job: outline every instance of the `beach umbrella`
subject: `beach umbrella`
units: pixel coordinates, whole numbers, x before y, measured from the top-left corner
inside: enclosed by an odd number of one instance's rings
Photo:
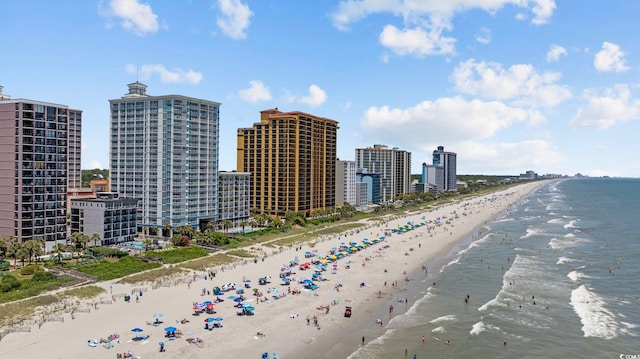
[[[210,301],[205,301],[202,303],[203,306],[207,306],[213,303]]]
[[[235,302],[239,302],[238,303],[243,301],[243,299],[239,297],[237,297],[233,299]]]
[[[214,318],[210,317],[206,319],[205,318],[204,322],[210,323],[214,321]]]
[[[247,283],[250,283],[251,281],[252,280],[248,279],[243,282]]]
[[[252,306],[246,306],[243,308],[250,312],[256,309]]]
[[[143,332],[143,329],[142,329],[138,327],[131,329],[132,332],[138,333]]]
[[[175,327],[170,327],[172,326],[164,328],[165,331],[169,333],[172,333],[177,331],[177,328]]]
[[[224,319],[221,317],[214,317],[213,320],[216,321],[221,321]]]
[[[153,313],[153,317],[157,319],[161,318],[163,315],[162,313],[155,313],[154,315]]]

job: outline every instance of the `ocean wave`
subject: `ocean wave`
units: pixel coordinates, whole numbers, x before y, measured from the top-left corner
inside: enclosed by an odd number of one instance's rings
[[[454,321],[457,319],[455,315],[446,315],[434,319],[429,322],[430,323],[434,324],[437,323],[450,321]]]
[[[564,249],[570,247],[572,247],[577,243],[573,240],[564,240],[554,237],[549,241],[548,245],[553,249]]]
[[[575,262],[576,260],[574,259],[562,256],[560,256],[556,264],[558,264],[558,265],[567,263],[571,262]]]
[[[469,334],[474,335],[478,335],[482,332],[486,330],[485,324],[484,324],[482,320],[481,321],[474,324],[473,324],[472,328],[469,333]]]
[[[532,228],[528,228],[526,229],[526,233],[525,235],[520,237],[520,239],[525,239],[532,236],[539,234],[540,232],[539,230]]]
[[[618,336],[619,325],[616,321],[614,314],[605,307],[605,299],[592,292],[584,284],[571,292],[570,303],[576,313],[579,317],[582,325],[582,330],[585,337],[597,337],[605,339],[612,339]]]
[[[583,278],[590,278],[587,276],[583,273],[576,270],[571,270],[567,275],[571,280],[575,282]]]
[[[439,333],[445,333],[446,331],[444,327],[442,326],[438,326],[440,327],[437,327],[433,329],[432,328],[432,332]]]
[[[570,222],[565,225],[564,226],[565,229],[572,228],[579,228],[576,225],[576,223],[579,221],[577,220],[571,220]]]
[[[563,236],[567,238],[571,238],[575,237],[575,234],[574,233],[569,233]]]
[[[565,222],[560,218],[553,218],[555,219],[551,219],[546,222],[549,224],[562,224]]]

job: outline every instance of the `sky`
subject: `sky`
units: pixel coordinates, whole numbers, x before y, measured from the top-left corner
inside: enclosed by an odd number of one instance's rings
[[[457,154],[457,174],[516,175],[531,170],[543,174],[640,177],[640,21],[640,0],[591,0],[577,1],[529,0],[106,0],[95,1],[3,0],[0,12],[0,84],[5,95],[60,104],[83,111],[82,169],[109,168],[109,99],[116,99],[127,93],[127,84],[137,81],[147,84],[149,96],[176,94],[220,102],[220,170],[236,170],[236,131],[259,121],[259,111],[276,107],[283,111],[300,111],[338,121],[338,155],[341,160],[355,160],[355,149],[381,144],[412,152],[412,173],[419,173],[422,162],[431,163],[431,152],[439,145]]]

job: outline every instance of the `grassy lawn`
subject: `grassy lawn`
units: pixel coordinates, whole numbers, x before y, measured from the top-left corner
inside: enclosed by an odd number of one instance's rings
[[[197,246],[190,246],[186,247],[179,247],[165,250],[153,251],[144,252],[144,256],[148,258],[161,258],[165,263],[169,264],[173,264],[183,262],[189,260],[206,256],[209,254],[208,250],[204,248]]]
[[[127,256],[115,261],[109,261],[105,260],[99,263],[82,265],[77,267],[78,271],[94,276],[101,281],[119,278],[132,274],[152,269],[158,268],[162,265],[159,263],[148,263],[132,256]]]

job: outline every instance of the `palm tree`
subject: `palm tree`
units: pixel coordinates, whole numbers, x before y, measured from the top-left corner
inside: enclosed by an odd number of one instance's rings
[[[89,241],[90,240],[89,236],[83,233],[79,232],[74,232],[71,237],[71,239],[74,244],[72,251],[72,255],[75,251],[73,249],[80,249],[79,253],[80,252],[83,252],[86,245]]]
[[[153,241],[149,238],[146,238],[142,241],[145,247],[145,252],[150,250],[148,249],[153,245]]]
[[[14,259],[14,269],[18,268],[17,267],[18,252],[19,252],[22,246],[22,243],[17,241],[18,240],[15,240],[11,241],[8,247],[6,252],[8,257],[13,257]]]
[[[248,221],[241,221],[240,223],[239,221],[239,224],[242,228],[243,233],[245,231],[245,227],[250,224],[249,223]]]
[[[99,242],[101,246],[101,238],[99,234],[98,233],[94,233],[91,237],[91,241],[93,242],[93,246],[99,246]]]
[[[58,245],[57,243],[53,249],[53,250],[57,255],[57,260],[55,260],[59,263],[61,263],[62,257],[62,252],[63,254],[66,250],[66,246],[64,244],[58,243]]]
[[[172,226],[171,226],[170,222],[165,222],[163,228],[163,236],[166,237],[171,237]]]
[[[222,220],[220,223],[220,224],[224,230],[228,233],[228,229],[234,224],[229,220]]]

